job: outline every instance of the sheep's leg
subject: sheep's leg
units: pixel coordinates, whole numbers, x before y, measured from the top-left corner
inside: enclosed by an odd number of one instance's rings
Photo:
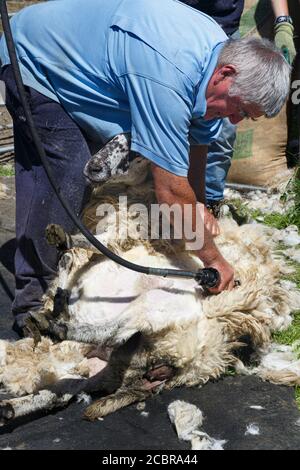
[[[104,369],[94,376],[88,379],[63,379],[36,394],[31,394],[24,397],[7,400],[0,402],[0,425],[3,425],[15,418],[31,414],[37,411],[48,410],[66,405],[76,395],[81,392],[91,393],[96,392],[103,392],[111,394],[122,385],[124,375],[127,370],[134,355],[140,343],[140,336],[135,334],[129,341],[112,352],[108,364]]]
[[[95,252],[99,254],[99,250],[96,249],[86,238],[83,234],[69,235],[60,225],[54,224],[49,224],[46,229],[46,234],[47,242],[51,245],[55,245],[58,251],[63,252],[70,250],[72,248],[80,248]]]
[[[143,401],[151,395],[151,391],[140,388],[130,389],[119,390],[114,394],[108,396],[96,401],[85,410],[84,416],[87,420],[92,421],[107,415],[124,407],[139,401]]]
[[[86,356],[88,359],[97,358],[103,361],[104,361],[108,362],[111,356],[113,349],[112,347],[107,347],[99,345],[98,345],[87,354]]]
[[[38,411],[48,411],[58,407],[62,407],[68,404],[73,397],[82,392],[91,393],[97,391],[102,391],[108,393],[114,392],[120,383],[120,379],[110,367],[107,367],[90,379],[63,379],[45,389],[40,391],[36,394],[31,394],[23,397],[0,401],[0,426],[7,424],[13,419],[31,414]]]
[[[86,383],[89,379],[62,379],[55,384],[35,394],[31,394],[23,397],[4,400],[0,403],[0,426],[2,426],[17,418],[31,414],[38,411],[49,411],[54,408],[66,406],[73,397],[80,392],[84,391]]]
[[[68,306],[69,294],[68,288],[69,274],[73,265],[73,256],[71,252],[65,252],[61,258],[59,264],[60,275],[59,276],[59,283],[53,301],[53,310],[43,308],[37,311],[30,312],[29,317],[25,320],[25,324],[23,329],[25,337],[33,337],[37,344],[41,339],[41,334],[48,335],[50,328],[50,321],[59,317],[62,317],[65,321],[69,320]]]
[[[56,407],[60,407],[65,405],[69,402],[73,395],[66,393],[60,396],[48,390],[42,390],[36,394],[31,394],[23,397],[0,401],[0,426],[1,426],[16,418],[28,415],[38,411],[46,410],[50,410]]]
[[[49,224],[46,228],[46,238],[49,245],[54,245],[57,247],[58,251],[66,251],[72,248],[73,246],[72,239],[70,235],[63,229],[63,227],[57,224]]]
[[[116,346],[124,343],[133,335],[137,332],[137,329],[131,328],[125,331],[121,338],[118,334],[119,326],[115,321],[107,322],[103,325],[81,324],[75,325],[62,322],[49,321],[48,331],[51,336],[59,340],[69,340],[87,343],[91,343],[109,347]]]
[[[47,335],[51,334],[51,329],[52,321],[57,318],[60,317],[64,318],[65,321],[69,319],[68,307],[69,291],[59,288],[58,288],[54,298],[54,304],[53,311],[43,309],[36,311],[30,312],[28,318],[25,319],[23,331],[24,332],[24,336],[33,338],[36,344],[41,340],[41,334]],[[63,339],[64,336],[54,335],[59,337],[59,339]]]

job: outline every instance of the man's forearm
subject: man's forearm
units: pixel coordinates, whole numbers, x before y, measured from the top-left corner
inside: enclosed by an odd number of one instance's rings
[[[205,192],[206,185],[205,182],[206,166],[207,162],[208,146],[191,146],[190,153],[190,165],[188,175],[188,181],[194,192],[198,201],[204,204],[206,199]]]
[[[192,232],[199,237],[203,236],[203,246],[198,252],[199,256],[205,264],[209,264],[215,259],[221,256],[213,240],[213,238],[209,231],[205,227],[203,219],[199,220],[200,210],[197,203],[195,192],[190,185],[187,178],[174,176],[164,170],[157,167],[153,167],[152,172],[153,172],[156,196],[159,204],[166,204],[170,207],[176,204],[180,206],[182,218],[183,227],[191,227]],[[174,226],[174,218],[172,212],[170,221]],[[187,212],[184,208],[189,206],[190,210]],[[185,229],[182,233],[186,233]]]
[[[188,178],[176,176],[165,170],[153,164],[152,165],[152,172],[156,196],[159,203],[165,203],[170,207],[174,204],[179,205],[181,210],[180,215],[182,224],[184,228],[183,234],[181,233],[181,237],[187,238],[185,234],[186,223],[189,231],[192,225],[191,231],[196,239],[196,248],[194,241],[186,240],[192,243],[199,257],[206,267],[211,267],[217,270],[220,275],[220,284],[209,292],[218,293],[225,289],[232,289],[234,286],[234,270],[223,257],[214,243],[211,233],[206,229],[203,218],[199,212],[199,206],[205,207],[201,204],[197,204],[196,190],[195,192],[189,183]],[[185,211],[185,205],[189,205],[189,211]],[[174,231],[177,232],[173,218]]]

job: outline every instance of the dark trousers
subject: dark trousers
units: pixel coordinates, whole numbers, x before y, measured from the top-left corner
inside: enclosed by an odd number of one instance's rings
[[[45,228],[50,222],[62,225],[68,232],[72,232],[74,228],[56,196],[53,192],[31,138],[30,133],[19,98],[12,72],[11,66],[6,66],[1,73],[0,79],[6,83],[6,105],[13,119],[14,127],[15,152],[16,194],[16,231],[17,247],[15,258],[16,291],[12,309],[14,315],[19,315],[38,308],[41,304],[41,299],[56,272],[58,259],[55,247],[50,247],[45,238]],[[39,93],[32,88],[26,87],[27,98],[32,111],[33,117],[56,180],[57,186],[61,188],[66,198],[70,201],[75,213],[80,214],[84,203],[89,193],[89,186],[83,175],[83,167],[91,156],[88,145],[80,129],[59,104]]]

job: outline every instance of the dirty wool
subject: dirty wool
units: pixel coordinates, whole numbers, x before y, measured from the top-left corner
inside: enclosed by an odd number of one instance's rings
[[[61,256],[58,275],[44,299],[44,306],[41,312],[47,319],[52,334],[58,331],[61,342],[57,343],[43,336],[37,344],[31,338],[15,342],[0,341],[0,386],[15,398],[0,402],[4,422],[36,410],[66,405],[77,393],[96,391],[86,386],[95,377],[100,377],[100,382],[106,384],[106,396],[88,406],[84,416],[91,421],[132,403],[145,400],[154,392],[181,386],[197,386],[219,377],[231,366],[244,373],[246,369],[236,354],[249,343],[255,352],[256,373],[265,379],[289,385],[299,384],[299,364],[292,368],[285,360],[280,360],[280,367],[274,367],[269,357],[273,352],[271,342],[272,333],[287,328],[292,320],[292,312],[300,307],[300,294],[292,283],[287,290],[281,279],[292,270],[276,251],[278,230],[258,224],[248,224],[240,226],[229,217],[220,219],[221,235],[215,240],[223,255],[235,268],[235,274],[241,285],[230,292],[223,292],[216,296],[209,296],[191,279],[167,279],[149,276],[127,270],[93,251],[80,237],[74,237],[72,244]],[[114,224],[118,224],[119,234],[137,224],[136,213],[125,219],[117,203],[120,193],[127,196],[128,204],[135,203],[151,204],[154,200],[153,184],[147,180],[148,170],[141,165],[138,172],[139,184],[105,185],[96,191],[93,200],[85,212],[85,221],[93,230],[100,221],[96,215],[99,204],[105,202],[115,206],[119,212],[117,220],[108,214],[101,218],[101,231],[98,238],[126,259],[147,266],[196,270],[203,267],[195,253],[186,251],[182,243],[177,240],[138,240],[132,236],[114,238]],[[146,388],[144,379],[146,372],[164,363],[172,368],[174,374],[156,387]],[[50,234],[58,246],[69,237],[58,228],[52,227]],[[97,347],[109,348],[112,352],[109,357],[86,358]],[[52,317],[57,306],[55,300],[59,292],[65,292],[65,306]],[[198,434],[198,445],[206,437]],[[56,388],[56,384],[64,384],[65,388]],[[138,338],[134,346],[133,338]]]

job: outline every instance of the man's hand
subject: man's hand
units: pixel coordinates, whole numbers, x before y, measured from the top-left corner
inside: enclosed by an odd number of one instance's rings
[[[294,43],[294,29],[293,25],[287,22],[281,22],[283,23],[276,24],[274,28],[275,36],[274,40],[277,47],[282,50],[285,57],[289,64],[292,64],[294,60],[296,55],[296,51]]]
[[[171,207],[174,203],[178,204],[183,208],[185,204],[189,204],[192,208],[192,228],[195,234],[197,227],[196,221],[197,204],[197,200],[194,192],[189,183],[187,178],[176,176],[152,164],[152,171],[157,199],[159,204],[165,203]],[[220,285],[216,288],[210,290],[210,292],[216,294],[226,289],[231,290],[234,286],[234,273],[233,269],[222,256],[215,244],[211,234],[204,224],[204,245],[197,253],[199,257],[206,267],[212,267],[219,271],[221,279]]]
[[[234,271],[230,264],[220,255],[220,256],[213,261],[209,263],[204,263],[206,267],[215,268],[219,272],[221,280],[218,287],[209,289],[209,292],[213,294],[217,294],[225,290],[232,290],[235,286]]]

